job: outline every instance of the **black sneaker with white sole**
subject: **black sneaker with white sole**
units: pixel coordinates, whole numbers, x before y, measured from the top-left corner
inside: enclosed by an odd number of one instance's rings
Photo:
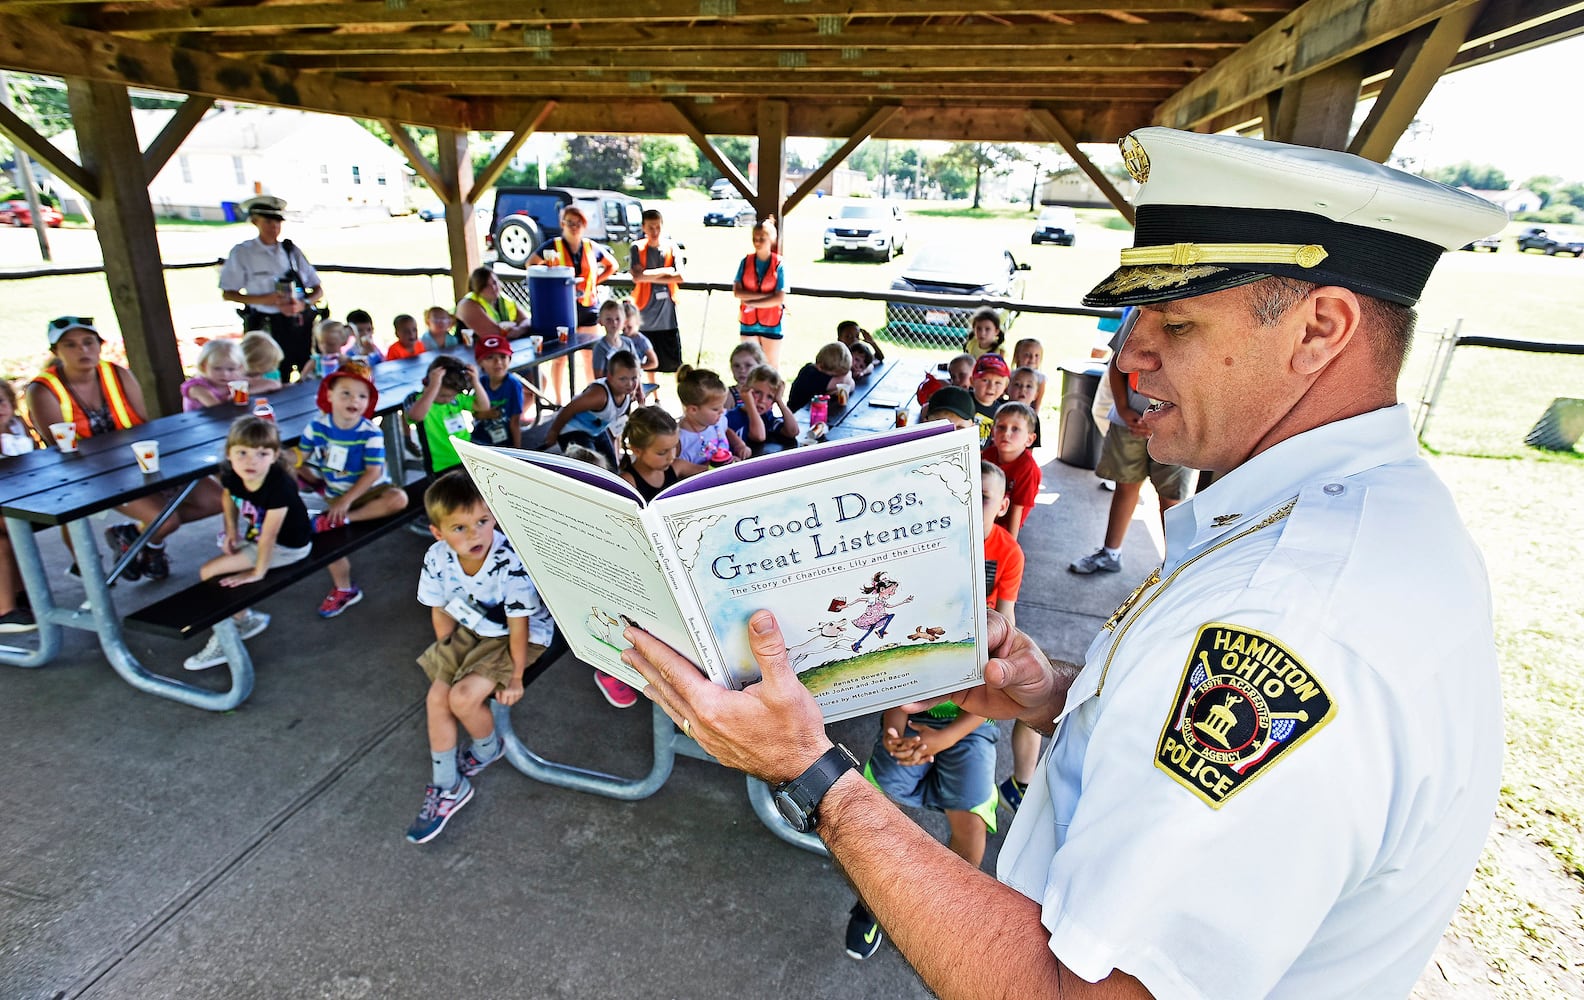
[[[849,957],[861,961],[873,956],[879,948],[884,936],[877,922],[860,902],[852,908],[845,941],[846,953]]]

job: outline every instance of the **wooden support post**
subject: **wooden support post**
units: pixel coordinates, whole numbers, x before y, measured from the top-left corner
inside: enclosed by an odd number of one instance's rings
[[[126,87],[76,78],[66,79],[70,111],[77,132],[83,171],[97,181],[98,194],[90,197],[110,295],[128,355],[129,366],[142,385],[150,417],[181,411],[180,387],[183,377],[152,211]]]
[[[1276,132],[1280,141],[1318,148],[1342,150],[1347,148],[1353,113],[1357,106],[1361,86],[1366,70],[1364,57],[1354,57],[1299,79],[1283,87],[1276,113]]]
[[[863,122],[847,141],[810,174],[798,188],[786,199],[784,210],[789,212],[806,197],[816,189],[818,185],[866,140],[901,109],[895,105],[886,105],[878,108]]]
[[[730,180],[744,199],[754,203],[757,197],[753,186],[731,161],[718,151],[702,128],[689,114],[676,104],[669,104],[677,117],[680,128],[724,177]]]
[[[1131,225],[1136,224],[1135,209],[1108,178],[1081,149],[1072,133],[1062,124],[1053,111],[1047,108],[1029,109],[1028,117],[1032,124],[1056,141],[1098,188],[1107,199]]]
[[[758,165],[757,183],[758,191],[754,203],[758,218],[774,217],[779,232],[784,234],[783,203],[786,168],[786,144],[789,120],[788,105],[783,101],[759,101],[757,107],[758,143],[757,157]],[[778,252],[785,254],[784,243],[778,240]]]
[[[1486,4],[1477,3],[1448,13],[1433,24],[1422,27],[1410,35],[1390,77],[1348,147],[1348,151],[1378,162],[1385,162],[1437,81],[1450,65]]]
[[[445,186],[446,209],[445,220],[453,286],[453,306],[468,290],[468,276],[481,262],[481,252],[473,202],[452,192],[472,192],[474,185],[466,131],[441,129],[437,131],[438,145],[438,177]]]

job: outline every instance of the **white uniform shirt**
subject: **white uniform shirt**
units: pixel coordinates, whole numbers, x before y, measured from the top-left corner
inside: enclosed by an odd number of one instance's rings
[[[1448,493],[1417,453],[1405,406],[1395,406],[1325,426],[1278,444],[1167,513],[1167,555],[1160,579],[1091,644],[1054,742],[1007,836],[998,864],[999,879],[1040,902],[1053,954],[1091,982],[1117,969],[1136,976],[1157,998],[1405,998],[1428,961],[1469,879],[1491,823],[1503,757],[1502,718],[1486,572]],[[1296,497],[1287,517],[1272,518]]]
[[[426,553],[418,587],[418,598],[421,604],[444,609],[451,617],[483,637],[504,637],[510,632],[505,622],[483,617],[486,610],[504,608],[504,618],[529,618],[529,641],[547,647],[554,638],[554,623],[519,557],[504,534],[497,529],[494,533],[491,546],[479,571],[471,576],[464,572],[456,554],[444,541],[436,541]]]
[[[300,249],[289,258],[281,241],[267,247],[258,237],[235,245],[222,267],[219,282],[222,291],[243,292],[250,295],[274,292],[276,284],[291,268],[296,267],[302,287],[310,289],[320,286],[320,277]],[[276,313],[280,310],[273,306],[255,305],[250,307],[262,313]]]

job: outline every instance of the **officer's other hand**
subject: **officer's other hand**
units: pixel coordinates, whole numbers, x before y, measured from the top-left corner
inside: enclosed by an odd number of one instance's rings
[[[1052,722],[1062,709],[1068,688],[1078,669],[1075,665],[1062,662],[1053,665],[1030,637],[1009,625],[1000,613],[987,611],[987,635],[991,657],[984,666],[984,684],[952,694],[950,700],[969,713],[997,719],[1020,719],[1040,731],[1049,733]],[[929,702],[906,706],[910,712],[924,711]]]

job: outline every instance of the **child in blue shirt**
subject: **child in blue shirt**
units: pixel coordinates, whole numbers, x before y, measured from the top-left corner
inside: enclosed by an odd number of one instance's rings
[[[488,410],[476,414],[471,441],[488,446],[521,448],[521,418],[525,403],[522,385],[511,374],[510,365],[513,349],[506,337],[491,335],[477,338],[474,345],[476,363],[481,372],[479,381],[489,405]]]
[[[321,413],[310,421],[298,442],[296,463],[299,479],[329,502],[327,509],[313,520],[315,532],[337,529],[351,522],[379,519],[393,515],[406,508],[407,495],[387,479],[382,432],[371,420],[377,410],[378,395],[367,364],[354,360],[345,362],[319,385],[317,401]],[[352,584],[349,559],[339,558],[328,567],[334,586],[317,611],[324,618],[334,618],[362,599],[362,591]]]

